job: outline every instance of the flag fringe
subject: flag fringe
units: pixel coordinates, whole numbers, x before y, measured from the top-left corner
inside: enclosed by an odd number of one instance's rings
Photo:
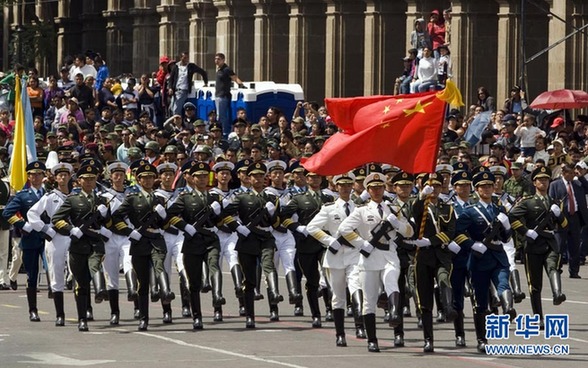
[[[453,107],[459,107],[464,106],[464,104],[461,93],[455,84],[451,80],[447,80],[445,88],[441,91],[437,92],[436,97],[444,101],[449,104]]]

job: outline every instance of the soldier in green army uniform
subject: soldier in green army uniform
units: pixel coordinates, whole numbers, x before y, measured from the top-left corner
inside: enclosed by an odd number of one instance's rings
[[[282,209],[281,216],[284,218],[283,225],[289,229],[294,234],[297,239],[296,246],[298,262],[301,269],[306,278],[306,292],[313,319],[312,326],[316,328],[322,327],[321,316],[318,300],[318,294],[320,275],[319,267],[322,261],[325,248],[320,242],[308,234],[306,226],[320,210],[321,206],[325,203],[333,202],[334,198],[321,192],[322,177],[313,172],[306,172],[308,189],[305,193],[293,196],[291,201]],[[298,221],[293,221],[292,217],[295,213],[298,217]],[[326,300],[331,300],[330,295],[323,295]]]
[[[404,323],[403,316],[411,316],[410,307],[410,294],[407,288],[408,280],[410,276],[410,272],[414,272],[414,267],[410,267],[414,262],[415,250],[416,248],[414,244],[405,243],[406,238],[397,232],[397,238],[394,240],[397,245],[397,254],[400,261],[400,274],[398,282],[400,297],[400,307],[404,311],[399,315],[400,323],[394,329],[394,345],[400,348],[404,346]],[[409,223],[414,227],[410,220],[412,216],[412,207],[415,199],[411,197],[412,190],[414,186],[414,175],[401,171],[394,175],[391,180],[396,197],[391,204],[398,206],[404,218],[409,219]]]
[[[52,218],[52,222],[57,232],[62,235],[71,237],[71,244],[69,250],[69,266],[76,284],[75,295],[78,318],[78,331],[88,331],[87,317],[90,283],[92,277],[97,291],[96,298],[97,303],[107,298],[104,276],[100,271],[102,261],[105,251],[103,237],[108,238],[113,234],[106,227],[110,226],[108,206],[104,203],[105,199],[95,194],[96,182],[99,171],[96,163],[91,160],[87,165],[83,165],[77,172],[77,177],[81,186],[81,191],[77,194],[68,196]]]
[[[531,303],[533,313],[541,316],[541,323],[543,327],[543,319],[541,293],[543,282],[542,271],[543,267],[548,274],[553,294],[553,305],[560,305],[567,297],[562,293],[561,276],[559,270],[561,257],[554,232],[557,223],[562,228],[567,227],[567,220],[561,209],[548,195],[548,190],[552,172],[544,166],[533,171],[532,178],[536,191],[535,195],[526,197],[515,206],[510,213],[510,218],[513,230],[527,238],[526,245],[524,249],[524,262],[528,280]]]
[[[439,199],[442,188],[442,175],[435,173],[425,175],[422,180],[424,186],[420,194],[420,198],[412,206],[416,229],[415,234],[419,234],[419,239],[405,241],[413,244],[417,247],[415,260],[416,287],[419,306],[421,311],[424,337],[425,342],[423,352],[433,352],[433,319],[432,315],[435,279],[439,287],[447,322],[453,322],[457,315],[453,305],[453,294],[449,278],[452,270],[452,252],[448,247],[454,237],[456,217],[453,206],[444,202]],[[424,223],[424,229],[420,229]],[[426,219],[423,222],[423,215]]]
[[[251,185],[250,191],[237,194],[232,202],[222,211],[223,223],[233,231],[239,232],[239,239],[235,248],[239,255],[239,262],[242,267],[244,275],[244,296],[246,319],[246,328],[255,328],[254,296],[257,283],[257,266],[258,258],[261,258],[261,267],[266,276],[271,304],[276,304],[283,301],[283,296],[279,295],[277,273],[274,262],[275,240],[271,232],[271,227],[278,219],[279,198],[264,191],[264,182],[267,169],[263,163],[258,162],[250,165],[247,169],[247,175],[250,179]],[[238,215],[240,222],[236,219]]]
[[[198,162],[189,170],[195,181],[194,191],[183,191],[168,210],[168,222],[166,226],[174,226],[184,232],[184,240],[181,251],[183,255],[183,263],[187,274],[190,296],[190,302],[192,309],[193,329],[198,330],[203,329],[200,295],[202,284],[202,265],[205,260],[210,269],[214,308],[219,308],[226,303],[222,293],[222,281],[219,266],[220,245],[214,224],[221,211],[218,194],[208,193],[206,189],[208,183],[210,167],[206,162]]]
[[[158,172],[153,165],[146,163],[137,169],[136,176],[138,183],[138,191],[127,195],[122,203],[112,215],[113,229],[115,233],[129,237],[131,241],[130,254],[132,258],[132,265],[137,277],[139,287],[138,291],[140,322],[138,328],[141,332],[147,330],[149,318],[149,290],[150,268],[153,267],[156,279],[160,288],[160,297],[164,303],[169,303],[175,298],[175,294],[170,290],[169,277],[164,268],[164,262],[167,250],[165,241],[160,231],[164,224],[167,215],[162,198],[153,194],[153,185]],[[129,220],[135,229],[130,228],[124,220]]]
[[[503,188],[506,193],[515,198],[521,198],[524,196],[528,196],[533,194],[534,190],[533,186],[529,180],[523,175],[523,164],[518,162],[514,162],[511,167],[512,176],[505,181]]]

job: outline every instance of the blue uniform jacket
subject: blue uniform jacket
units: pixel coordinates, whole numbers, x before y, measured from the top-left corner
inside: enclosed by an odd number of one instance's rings
[[[504,212],[503,209],[494,204],[489,205],[493,207],[494,215],[490,215],[483,205],[479,203],[468,207],[464,209],[463,213],[458,216],[456,227],[456,232],[458,235],[454,240],[470,254],[468,261],[468,270],[482,271],[491,270],[498,268],[509,268],[509,264],[507,256],[504,250],[493,250],[489,248],[480,258],[476,257],[471,250],[471,246],[476,242],[482,242],[484,239],[484,233],[488,226],[487,220],[492,223],[499,211]],[[496,239],[502,242],[507,242],[511,234],[511,230],[507,231],[502,227]],[[482,217],[476,208],[484,215],[486,219]],[[500,226],[497,223],[493,226]]]
[[[39,199],[31,187],[17,193],[8,203],[3,211],[2,216],[12,225],[16,228],[21,229],[27,221],[27,215],[28,211]],[[27,234],[23,232],[23,234],[20,245],[21,249],[36,249],[44,247],[44,239],[41,232],[33,231]],[[45,193],[44,189],[41,189],[42,193]]]

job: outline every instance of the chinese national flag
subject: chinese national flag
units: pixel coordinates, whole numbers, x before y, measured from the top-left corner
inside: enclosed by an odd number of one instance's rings
[[[461,95],[454,85],[449,82],[446,90],[439,92],[430,92],[408,95],[326,99],[326,107],[334,122],[344,131],[335,134],[327,140],[320,151],[307,159],[302,159],[302,164],[307,170],[323,175],[336,175],[346,172],[369,162],[385,163],[397,166],[408,173],[434,172],[439,148],[447,101],[457,105],[461,104]]]

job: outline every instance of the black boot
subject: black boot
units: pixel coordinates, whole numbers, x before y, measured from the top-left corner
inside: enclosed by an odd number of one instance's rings
[[[191,317],[192,315],[190,308],[190,295],[188,278],[185,270],[183,270],[179,273],[180,285],[180,292],[182,304],[182,317]]]
[[[344,309],[333,309],[333,317],[335,326],[336,334],[336,346],[343,347],[347,346],[345,335],[344,325],[345,311]]]
[[[551,287],[553,294],[553,305],[559,305],[563,303],[566,299],[566,295],[562,293],[561,274],[557,271],[552,271],[549,276]]]
[[[390,314],[389,325],[391,327],[397,327],[402,321],[402,311],[400,305],[400,292],[392,292],[388,298],[388,302]]]
[[[212,290],[212,287],[210,281],[210,277],[208,265],[206,261],[204,261],[202,267],[202,284],[201,292],[203,293],[207,293]]]
[[[213,321],[216,322],[222,322],[223,320],[223,314],[222,307],[216,307],[214,308],[214,312]]]
[[[231,268],[231,273],[233,280],[233,281],[235,288],[235,294],[237,298],[242,298],[244,294],[243,283],[244,277],[241,266],[237,264]]]
[[[146,293],[140,293],[138,301],[139,309],[139,322],[138,331],[145,331],[148,329],[149,317],[149,295]]]
[[[500,297],[497,290],[495,286],[491,281],[490,283],[489,293],[490,297],[490,306],[491,310],[494,314],[498,314],[497,308],[501,306],[501,302]]]
[[[108,290],[110,308],[111,310],[111,315],[110,322],[109,320],[110,325],[119,325],[120,312],[119,307],[119,290]]]
[[[55,326],[56,326],[60,327],[65,325],[64,301],[64,296],[63,292],[54,292],[53,295],[53,299],[56,312],[56,317]]]
[[[152,266],[151,268],[150,266],[149,276],[150,282],[149,280],[150,286],[150,294],[151,302],[155,302],[159,301],[161,296],[160,294],[159,285],[158,281],[156,277],[155,271]]]
[[[256,267],[256,286],[254,290],[254,300],[263,300],[264,298],[263,294],[260,292],[261,288],[261,284],[262,274],[261,266],[259,263]]]
[[[272,322],[276,322],[280,320],[279,317],[279,309],[277,304],[272,304],[272,303],[268,301],[269,306],[270,314],[269,320]],[[268,295],[270,293],[268,288]]]
[[[87,323],[88,319],[87,318],[88,306],[89,294],[89,290],[83,290],[80,295],[80,288],[75,293],[74,291],[77,312],[79,325],[78,326],[79,331],[87,331]],[[84,322],[85,326],[81,323]],[[85,329],[82,328],[85,327]]]
[[[49,299],[53,299],[54,295],[53,296],[53,291],[51,287],[51,283],[49,273],[47,269],[45,272],[45,273],[48,290],[48,297]]]
[[[137,295],[137,299],[133,301],[134,307],[133,317],[135,320],[139,320],[140,319],[140,315],[139,300]]]
[[[86,296],[86,306],[87,304],[86,313],[86,320],[89,321],[94,321],[93,310],[93,308],[91,302],[91,294],[89,290],[88,289]]]
[[[542,307],[541,294],[538,292],[531,292],[530,296],[530,300],[533,314],[535,314],[539,315],[541,320],[543,319]]]
[[[166,304],[162,299],[161,302],[163,312],[162,323],[166,324],[170,324],[173,323],[172,312],[171,304]]]
[[[442,323],[446,322],[445,310],[444,308],[443,301],[441,297],[441,291],[439,285],[437,285],[434,289],[435,304],[437,308],[437,313],[436,320],[438,323]]]
[[[166,272],[162,271],[159,276],[158,279],[160,290],[160,298],[161,296],[162,303],[167,304],[171,303],[171,301],[175,299],[175,294],[171,291],[168,276]]]
[[[521,285],[519,271],[515,269],[515,270],[511,271],[510,276],[510,281],[513,293],[514,302],[519,303],[526,298],[526,294],[521,290]]]
[[[325,306],[325,321],[331,322],[335,320],[334,319],[332,312],[332,292],[330,288],[331,287],[326,287],[322,289],[322,295]]]
[[[321,328],[322,326],[320,309],[318,299],[318,294],[316,290],[310,290],[310,289],[306,291],[307,297],[312,316],[313,321],[312,322],[312,328]]]
[[[517,314],[516,310],[514,308],[514,304],[512,291],[510,290],[504,290],[500,296],[500,298],[504,314],[508,314],[510,317],[510,321],[513,321]]]
[[[454,327],[456,339],[456,347],[465,347],[466,345],[465,338],[464,319],[464,315],[463,311],[457,311],[457,316],[453,322],[454,323]]]
[[[239,316],[243,317],[246,316],[245,306],[244,297],[240,297],[239,299],[238,297],[239,311],[238,309],[239,315]]]
[[[95,294],[95,303],[98,304],[105,300],[108,300],[108,293],[106,287],[106,283],[104,273],[101,271],[96,271],[93,277],[94,288]]]
[[[346,287],[346,305],[347,309],[346,313],[347,317],[352,317],[354,316],[353,305],[351,298],[351,294],[348,287],[347,289]]]
[[[434,352],[433,342],[434,338],[433,333],[433,318],[432,311],[428,310],[421,310],[421,314],[423,329],[423,334],[425,343],[423,348],[423,352]]]
[[[222,273],[218,270],[212,274],[211,281],[213,296],[212,294],[213,304],[213,308],[219,308],[226,303],[226,301],[222,294]]]
[[[190,292],[190,302],[192,310],[193,326],[193,330],[198,330],[203,329],[202,317],[201,306],[200,294],[197,290],[196,292]]]
[[[451,287],[447,285],[441,284],[440,287],[440,291],[442,300],[442,304],[444,308],[446,320],[448,322],[453,322],[457,316],[457,313],[454,308],[453,303],[454,303],[453,296],[453,291]]]
[[[356,334],[356,338],[362,339],[366,339],[366,334],[363,319],[363,312],[362,308],[363,298],[363,294],[362,290],[356,290],[351,297],[352,301]]]
[[[375,314],[371,313],[363,316],[364,323],[366,331],[368,344],[368,352],[380,352],[376,335],[376,327]]]
[[[285,275],[285,277],[289,294],[289,304],[295,304],[302,301],[302,296],[298,288],[297,289],[296,274],[293,270]]]
[[[474,324],[476,333],[477,341],[477,348],[478,352],[486,354],[485,347],[487,343],[485,326],[486,320],[485,322],[486,313],[475,313],[474,316]]]
[[[125,274],[125,278],[128,292],[127,293],[127,299],[129,302],[133,302],[137,300],[138,298],[137,290],[137,286],[138,284],[136,275],[132,269],[131,270],[126,272]]]
[[[277,273],[274,271],[269,273],[266,276],[268,287],[268,294],[270,301],[271,304],[277,304],[285,299],[279,294],[278,283],[278,277]]]
[[[464,290],[464,297],[467,298],[471,297],[474,295],[473,290],[469,277],[466,277],[465,281]]]
[[[27,299],[29,308],[29,320],[32,322],[40,322],[40,319],[37,308],[37,292],[36,288],[33,288],[27,287],[26,290]]]
[[[244,300],[245,304],[246,322],[246,328],[251,329],[255,328],[255,312],[254,307],[255,295],[253,291],[251,290],[247,290],[245,291]]]

